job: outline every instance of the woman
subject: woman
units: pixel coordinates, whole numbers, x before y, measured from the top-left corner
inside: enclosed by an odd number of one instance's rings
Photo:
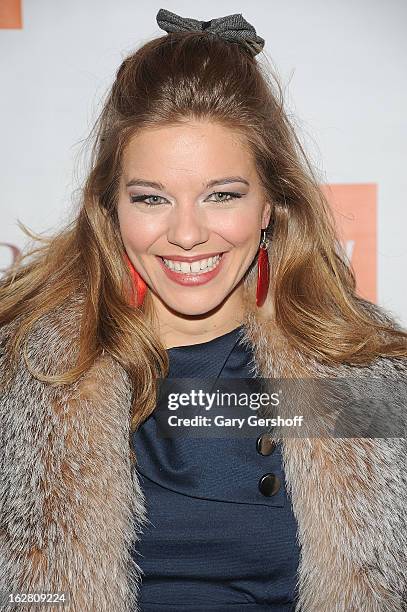
[[[305,424],[305,436],[284,435],[281,427],[256,438],[222,439],[159,438],[156,426],[158,378],[211,376],[215,378],[347,379],[363,400],[375,379],[386,392],[402,389],[392,407],[394,423],[406,413],[407,334],[387,312],[356,295],[354,276],[338,246],[330,210],[289,122],[274,86],[254,59],[265,43],[239,14],[204,22],[182,18],[161,8],[156,21],[168,34],[149,42],[123,61],[97,124],[92,163],[78,215],[68,227],[29,254],[2,279],[0,297],[2,400],[1,560],[0,585],[6,593],[67,593],[67,610],[200,610],[403,611],[407,607],[406,555],[407,551],[405,445],[401,427],[384,437],[325,436],[332,411],[302,396],[304,414],[315,416]],[[295,410],[290,403],[279,411],[284,418]]]

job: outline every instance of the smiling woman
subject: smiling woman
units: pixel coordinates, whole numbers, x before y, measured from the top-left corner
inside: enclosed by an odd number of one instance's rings
[[[91,166],[74,220],[50,238],[37,237],[40,246],[29,250],[9,269],[0,282],[0,431],[2,448],[0,490],[0,589],[7,593],[67,592],[66,611],[165,612],[249,610],[283,612],[402,612],[406,610],[407,507],[406,478],[407,333],[387,311],[357,296],[354,274],[339,244],[330,209],[286,113],[278,80],[255,60],[265,42],[239,13],[203,22],[159,9],[157,23],[167,34],[146,43],[122,61],[95,127]],[[198,419],[198,436],[161,436],[160,419],[169,410],[162,390],[174,383],[176,391],[208,379],[213,387],[227,378],[239,389],[267,379],[287,391],[288,401],[265,408],[258,435],[234,436],[241,429],[234,410],[224,414],[223,437],[209,436],[208,420]],[[346,392],[322,396],[321,378],[349,384]],[[293,380],[310,379],[307,393],[290,391]],[[347,432],[335,428],[341,421],[341,395],[345,396]],[[377,438],[365,434],[374,416],[378,421]],[[301,436],[295,436],[291,424],[301,422]]]
[[[270,224],[271,207],[257,173],[252,153],[242,137],[230,129],[209,121],[191,121],[187,123],[138,132],[123,151],[121,183],[117,208],[120,231],[126,251],[134,267],[151,289],[151,307],[157,315],[159,336],[166,347],[202,340],[206,340],[236,327],[242,321],[243,285],[242,280],[259,247],[260,232]],[[146,177],[159,177],[161,181],[128,179],[137,172]],[[228,187],[228,191],[213,192],[215,186]],[[146,195],[145,186],[150,186],[151,191]]]

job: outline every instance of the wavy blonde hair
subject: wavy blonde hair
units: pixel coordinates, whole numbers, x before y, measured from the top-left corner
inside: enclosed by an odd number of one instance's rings
[[[275,324],[293,348],[314,359],[329,364],[368,363],[380,355],[407,357],[407,332],[390,322],[384,323],[367,312],[355,290],[355,277],[336,236],[335,224],[330,208],[285,111],[281,86],[272,68],[265,70],[243,47],[199,32],[183,32],[166,35],[148,42],[123,61],[91,134],[92,150],[89,173],[82,189],[80,207],[76,218],[51,238],[35,236],[22,226],[24,232],[42,244],[29,250],[6,273],[0,282],[0,327],[20,315],[21,321],[8,344],[10,365],[15,364],[19,347],[36,321],[77,293],[83,292],[78,357],[73,367],[56,376],[35,375],[41,380],[59,384],[74,382],[87,371],[104,350],[125,368],[134,384],[133,404],[138,409],[132,420],[133,428],[154,410],[156,378],[168,373],[167,354],[151,323],[153,316],[148,295],[142,308],[133,308],[128,301],[131,279],[123,258],[124,252],[117,216],[117,203],[122,153],[132,136],[140,130],[197,120],[208,120],[229,128],[243,136],[254,158],[259,176],[272,207],[271,223],[267,229],[272,276],[270,290]]]

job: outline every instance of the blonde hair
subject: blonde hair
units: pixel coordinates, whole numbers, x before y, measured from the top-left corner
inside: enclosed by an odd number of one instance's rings
[[[274,323],[293,347],[309,357],[328,364],[368,363],[380,355],[407,356],[407,333],[393,324],[381,321],[367,311],[357,294],[354,274],[338,242],[332,213],[309,162],[283,107],[282,89],[272,70],[268,73],[243,47],[197,32],[177,32],[149,41],[123,61],[91,135],[92,145],[91,165],[81,196],[81,205],[76,218],[51,238],[35,236],[22,226],[24,232],[42,244],[29,250],[9,269],[0,282],[0,326],[20,315],[21,322],[8,344],[9,365],[15,364],[19,347],[36,321],[80,291],[84,296],[81,314],[78,358],[74,367],[56,376],[35,375],[40,379],[58,384],[74,382],[89,369],[102,352],[107,352],[124,367],[134,385],[133,428],[154,410],[156,378],[168,374],[168,356],[150,321],[153,316],[148,295],[142,308],[132,308],[128,301],[131,279],[123,258],[124,252],[117,216],[117,202],[122,154],[131,137],[140,130],[197,120],[216,122],[241,134],[252,153],[261,182],[273,208],[268,231],[271,272],[270,298],[273,306]]]

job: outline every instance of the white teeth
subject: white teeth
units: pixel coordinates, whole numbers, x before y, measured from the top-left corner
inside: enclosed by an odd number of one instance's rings
[[[192,262],[190,268],[191,268],[191,272],[195,273],[200,271],[201,267],[201,265],[199,261],[194,261],[196,262]]]
[[[165,265],[172,270],[182,273],[193,273],[198,274],[210,271],[218,265],[220,259],[220,255],[206,259],[195,261],[190,264],[187,262],[177,262],[169,260],[163,258]]]

